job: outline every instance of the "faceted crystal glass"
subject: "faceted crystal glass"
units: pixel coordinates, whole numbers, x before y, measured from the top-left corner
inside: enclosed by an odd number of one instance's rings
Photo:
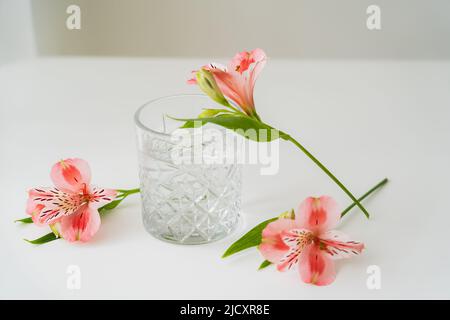
[[[215,154],[215,163],[180,161],[173,156],[180,146],[173,133],[179,130],[183,123],[172,119],[166,115],[179,118],[195,118],[205,108],[216,108],[210,99],[203,95],[177,95],[154,100],[143,105],[135,114],[142,207],[143,224],[148,232],[159,239],[181,244],[198,244],[211,242],[225,237],[235,229],[240,218],[241,194],[241,183],[242,177],[240,165],[235,161],[217,159],[223,152],[214,152],[223,145],[215,141],[202,141],[200,152]],[[225,136],[230,133],[218,126],[208,125],[201,128],[203,134],[213,129]],[[198,141],[185,143],[182,148],[184,152],[194,150],[198,145]],[[199,134],[192,129],[183,129],[184,133],[194,139],[194,135]]]

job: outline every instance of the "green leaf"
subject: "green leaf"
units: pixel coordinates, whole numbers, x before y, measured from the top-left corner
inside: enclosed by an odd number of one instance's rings
[[[115,200],[103,206],[98,209],[99,213],[101,214],[105,213],[105,212],[116,208],[125,198],[120,199],[116,200]]]
[[[199,114],[198,118],[208,118],[216,116],[221,113],[229,113],[232,111],[225,109],[205,109]]]
[[[227,114],[222,114],[212,117],[189,119],[182,119],[172,118],[173,120],[185,121],[192,126],[194,121],[198,121],[202,125],[208,123],[212,123],[234,131],[248,139],[260,142],[269,142],[277,139],[284,134],[270,126],[253,118],[243,114],[237,113],[231,113]]]
[[[266,260],[264,260],[259,267],[258,270],[261,270],[273,264],[270,261]]]
[[[119,204],[129,196],[140,192],[140,188],[135,188],[137,189],[123,190],[116,190],[122,193],[118,195],[118,199],[115,200],[103,206],[98,209],[101,216],[109,211],[115,209]]]
[[[230,110],[222,109],[204,109],[198,116],[198,118],[207,118],[216,116],[221,113],[230,113]],[[196,120],[189,120],[184,123],[180,128],[195,128]],[[207,123],[198,122],[199,127],[203,126],[203,125]]]
[[[39,238],[33,240],[29,240],[25,239],[24,240],[30,243],[39,245],[42,244],[50,242],[54,240],[61,239],[57,237],[56,236],[53,232],[51,232]]]
[[[196,127],[195,124],[195,122],[191,120],[187,121],[179,128],[187,129],[185,128],[192,128]],[[202,122],[200,126],[203,126],[204,125]]]
[[[265,227],[271,222],[276,220],[279,218],[275,218],[269,219],[259,224],[249,231],[243,236],[231,245],[225,252],[222,257],[223,258],[227,257],[243,250],[256,246],[260,244],[262,239],[262,232]]]
[[[24,218],[13,221],[15,222],[19,222],[27,224],[32,223],[33,223],[33,221],[31,217],[26,217],[28,218]]]

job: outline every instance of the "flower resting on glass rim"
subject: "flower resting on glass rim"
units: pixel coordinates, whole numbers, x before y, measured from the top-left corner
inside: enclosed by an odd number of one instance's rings
[[[281,218],[269,223],[262,232],[262,241],[258,248],[265,259],[275,264],[279,271],[284,271],[294,266],[298,267],[301,279],[305,282],[321,286],[331,284],[335,278],[334,259],[347,258],[361,253],[364,248],[364,244],[358,241],[350,240],[348,236],[341,232],[333,229],[338,223],[341,215],[337,208],[336,202],[330,197],[323,196],[319,198],[308,197],[300,205],[294,219],[286,218]]]
[[[349,190],[332,172],[307,150],[301,143],[285,132],[276,129],[262,121],[256,110],[253,95],[256,80],[267,61],[266,55],[261,48],[236,54],[227,67],[212,63],[201,68],[197,71],[193,71],[193,77],[186,82],[190,84],[197,84],[203,92],[216,102],[229,109],[206,109],[198,118],[186,119],[174,119],[186,122],[183,128],[193,127],[194,120],[201,124],[212,123],[233,130],[249,139],[261,142],[268,142],[279,138],[291,142],[307,156],[341,188],[347,195],[363,212],[368,219],[369,213]],[[245,129],[265,130],[265,135],[248,136]],[[275,130],[276,134],[271,133]]]
[[[259,74],[266,64],[267,59],[266,55],[262,49],[255,49],[249,52],[246,51],[236,54],[227,67],[217,64],[212,63],[203,67],[197,71],[193,71],[194,77],[187,82],[190,84],[198,84],[201,89],[215,101],[221,104],[233,108],[228,102],[229,101],[215,98],[218,96],[227,97],[232,103],[243,111],[246,115],[259,119],[255,109],[253,94],[255,83]]]

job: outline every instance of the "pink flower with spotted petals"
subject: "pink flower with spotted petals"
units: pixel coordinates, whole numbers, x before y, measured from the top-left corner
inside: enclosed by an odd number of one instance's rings
[[[211,72],[222,94],[239,107],[248,115],[253,116],[257,116],[254,102],[253,93],[256,80],[259,74],[265,65],[267,58],[263,50],[258,48],[248,52],[246,51],[236,54],[229,64],[227,68],[217,64],[212,64],[202,67],[202,69]],[[197,71],[192,71],[193,77],[187,81],[190,84],[197,84],[196,75]]]
[[[85,242],[90,240],[98,230],[100,226],[100,217],[98,208],[114,200],[117,194],[116,190],[99,188],[90,185],[91,174],[89,166],[87,162],[81,159],[72,158],[60,161],[53,166],[51,170],[51,178],[55,186],[52,188],[34,188],[29,191],[29,195],[26,212],[32,217],[34,223],[41,226],[46,225],[54,226],[58,224],[60,228],[59,233],[63,238],[69,241],[80,241]]]
[[[318,198],[309,197],[302,202],[295,215],[295,219],[281,218],[268,224],[262,233],[262,241],[258,248],[265,259],[277,265],[278,271],[284,271],[297,264],[300,276],[304,282],[319,285],[327,285],[333,282],[335,277],[334,259],[345,258],[360,254],[364,248],[364,243],[350,240],[348,236],[341,232],[333,229],[338,224],[340,217],[336,202],[330,197],[324,196]]]

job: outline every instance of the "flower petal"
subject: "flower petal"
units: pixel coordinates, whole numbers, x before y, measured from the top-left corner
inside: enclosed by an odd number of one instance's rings
[[[298,262],[300,254],[304,249],[312,244],[313,235],[310,231],[303,229],[292,229],[287,232],[283,232],[281,237],[284,243],[289,247],[289,251],[281,258],[276,268],[280,271],[284,271],[290,268]]]
[[[306,247],[300,255],[299,271],[301,279],[306,283],[308,283],[320,286],[327,285],[333,282],[336,276],[335,271],[334,262],[329,255],[324,252],[326,251],[320,250],[319,246],[314,244]]]
[[[85,242],[89,241],[95,234],[98,230],[101,223],[100,216],[97,209],[93,208],[89,206],[85,206],[85,207],[72,215],[66,216],[61,219],[60,233],[64,239],[70,242],[78,241]]]
[[[256,64],[266,60],[266,55],[262,49],[257,48],[249,52],[245,51],[238,53],[234,56],[230,63],[230,69],[237,72],[241,74],[246,71],[250,68],[252,64]]]
[[[340,231],[335,230],[331,230],[324,233],[320,236],[320,241],[323,246],[325,246],[325,250],[329,255],[335,259],[348,258],[360,254],[364,248],[364,244],[360,242],[356,241],[350,239],[348,235]]]
[[[209,70],[213,75],[216,82],[224,96],[225,96],[232,101],[239,107],[244,108],[248,105],[246,98],[245,85],[244,77],[235,72],[228,72],[218,68],[214,69]]]
[[[52,168],[51,173],[51,177],[54,184],[57,188],[63,190],[63,191],[78,192],[84,188],[89,185],[91,176],[90,168],[87,162],[81,159],[74,158],[62,160],[55,164]]]
[[[45,224],[40,223],[38,217],[44,207],[45,209],[45,205],[42,204],[35,201],[30,197],[29,197],[27,201],[27,205],[26,212],[29,216],[30,215],[33,221],[36,225],[41,226]]]
[[[252,51],[252,55],[256,64],[254,66],[250,73],[249,80],[250,83],[249,86],[251,88],[251,92],[253,92],[254,86],[257,79],[260,73],[264,67],[267,61],[267,57],[265,53],[262,49],[257,48]]]
[[[233,58],[230,63],[230,69],[234,71],[238,72],[241,74],[247,70],[250,66],[251,64],[255,62],[254,58],[251,53],[252,52],[244,51],[243,52],[237,53]]]
[[[210,71],[214,69],[217,69],[226,72],[227,70],[227,69],[224,65],[217,63],[213,62],[209,64],[202,67],[202,68],[207,70]]]
[[[29,191],[29,197],[27,205],[27,213],[30,214],[38,225],[45,225],[54,223],[64,216],[70,215],[79,210],[81,207],[86,206],[87,202],[78,194],[64,192],[56,188],[36,188]]]
[[[317,234],[333,228],[337,225],[340,219],[340,213],[336,202],[330,196],[322,196],[319,198],[309,197],[302,202],[297,210],[295,219],[300,228],[304,228],[312,231]]]
[[[248,115],[255,116],[256,114],[254,102],[253,93],[255,82],[260,72],[263,68],[266,62],[266,55],[262,49],[257,48],[249,52],[246,51],[236,54],[229,64],[228,69],[218,64],[213,63],[202,67],[204,69],[210,71],[222,94],[232,103]],[[193,77],[187,81],[190,84],[198,84],[197,80]]]
[[[256,48],[250,52],[253,58],[256,63],[259,62],[267,60],[267,56],[263,49],[258,48]]]
[[[108,189],[95,187],[91,187],[90,194],[90,203],[89,205],[93,208],[98,208],[109,203],[114,200],[117,194],[117,191],[113,189]]]
[[[283,241],[281,237],[282,232],[290,230],[295,228],[295,221],[292,219],[281,218],[268,224],[265,228],[262,233],[262,241],[258,248],[265,259],[273,263],[278,263],[283,256],[289,251],[289,247]]]
[[[214,62],[207,65],[202,66],[201,69],[206,69],[204,70],[210,71],[214,69],[218,69],[224,72],[226,72],[226,68],[222,65]],[[200,70],[194,70],[192,71],[191,72],[191,78],[187,80],[187,83],[190,84],[197,84],[197,72]]]
[[[187,80],[187,84],[197,84],[197,80],[196,77],[197,70],[193,70],[192,72],[191,70],[191,78]]]

